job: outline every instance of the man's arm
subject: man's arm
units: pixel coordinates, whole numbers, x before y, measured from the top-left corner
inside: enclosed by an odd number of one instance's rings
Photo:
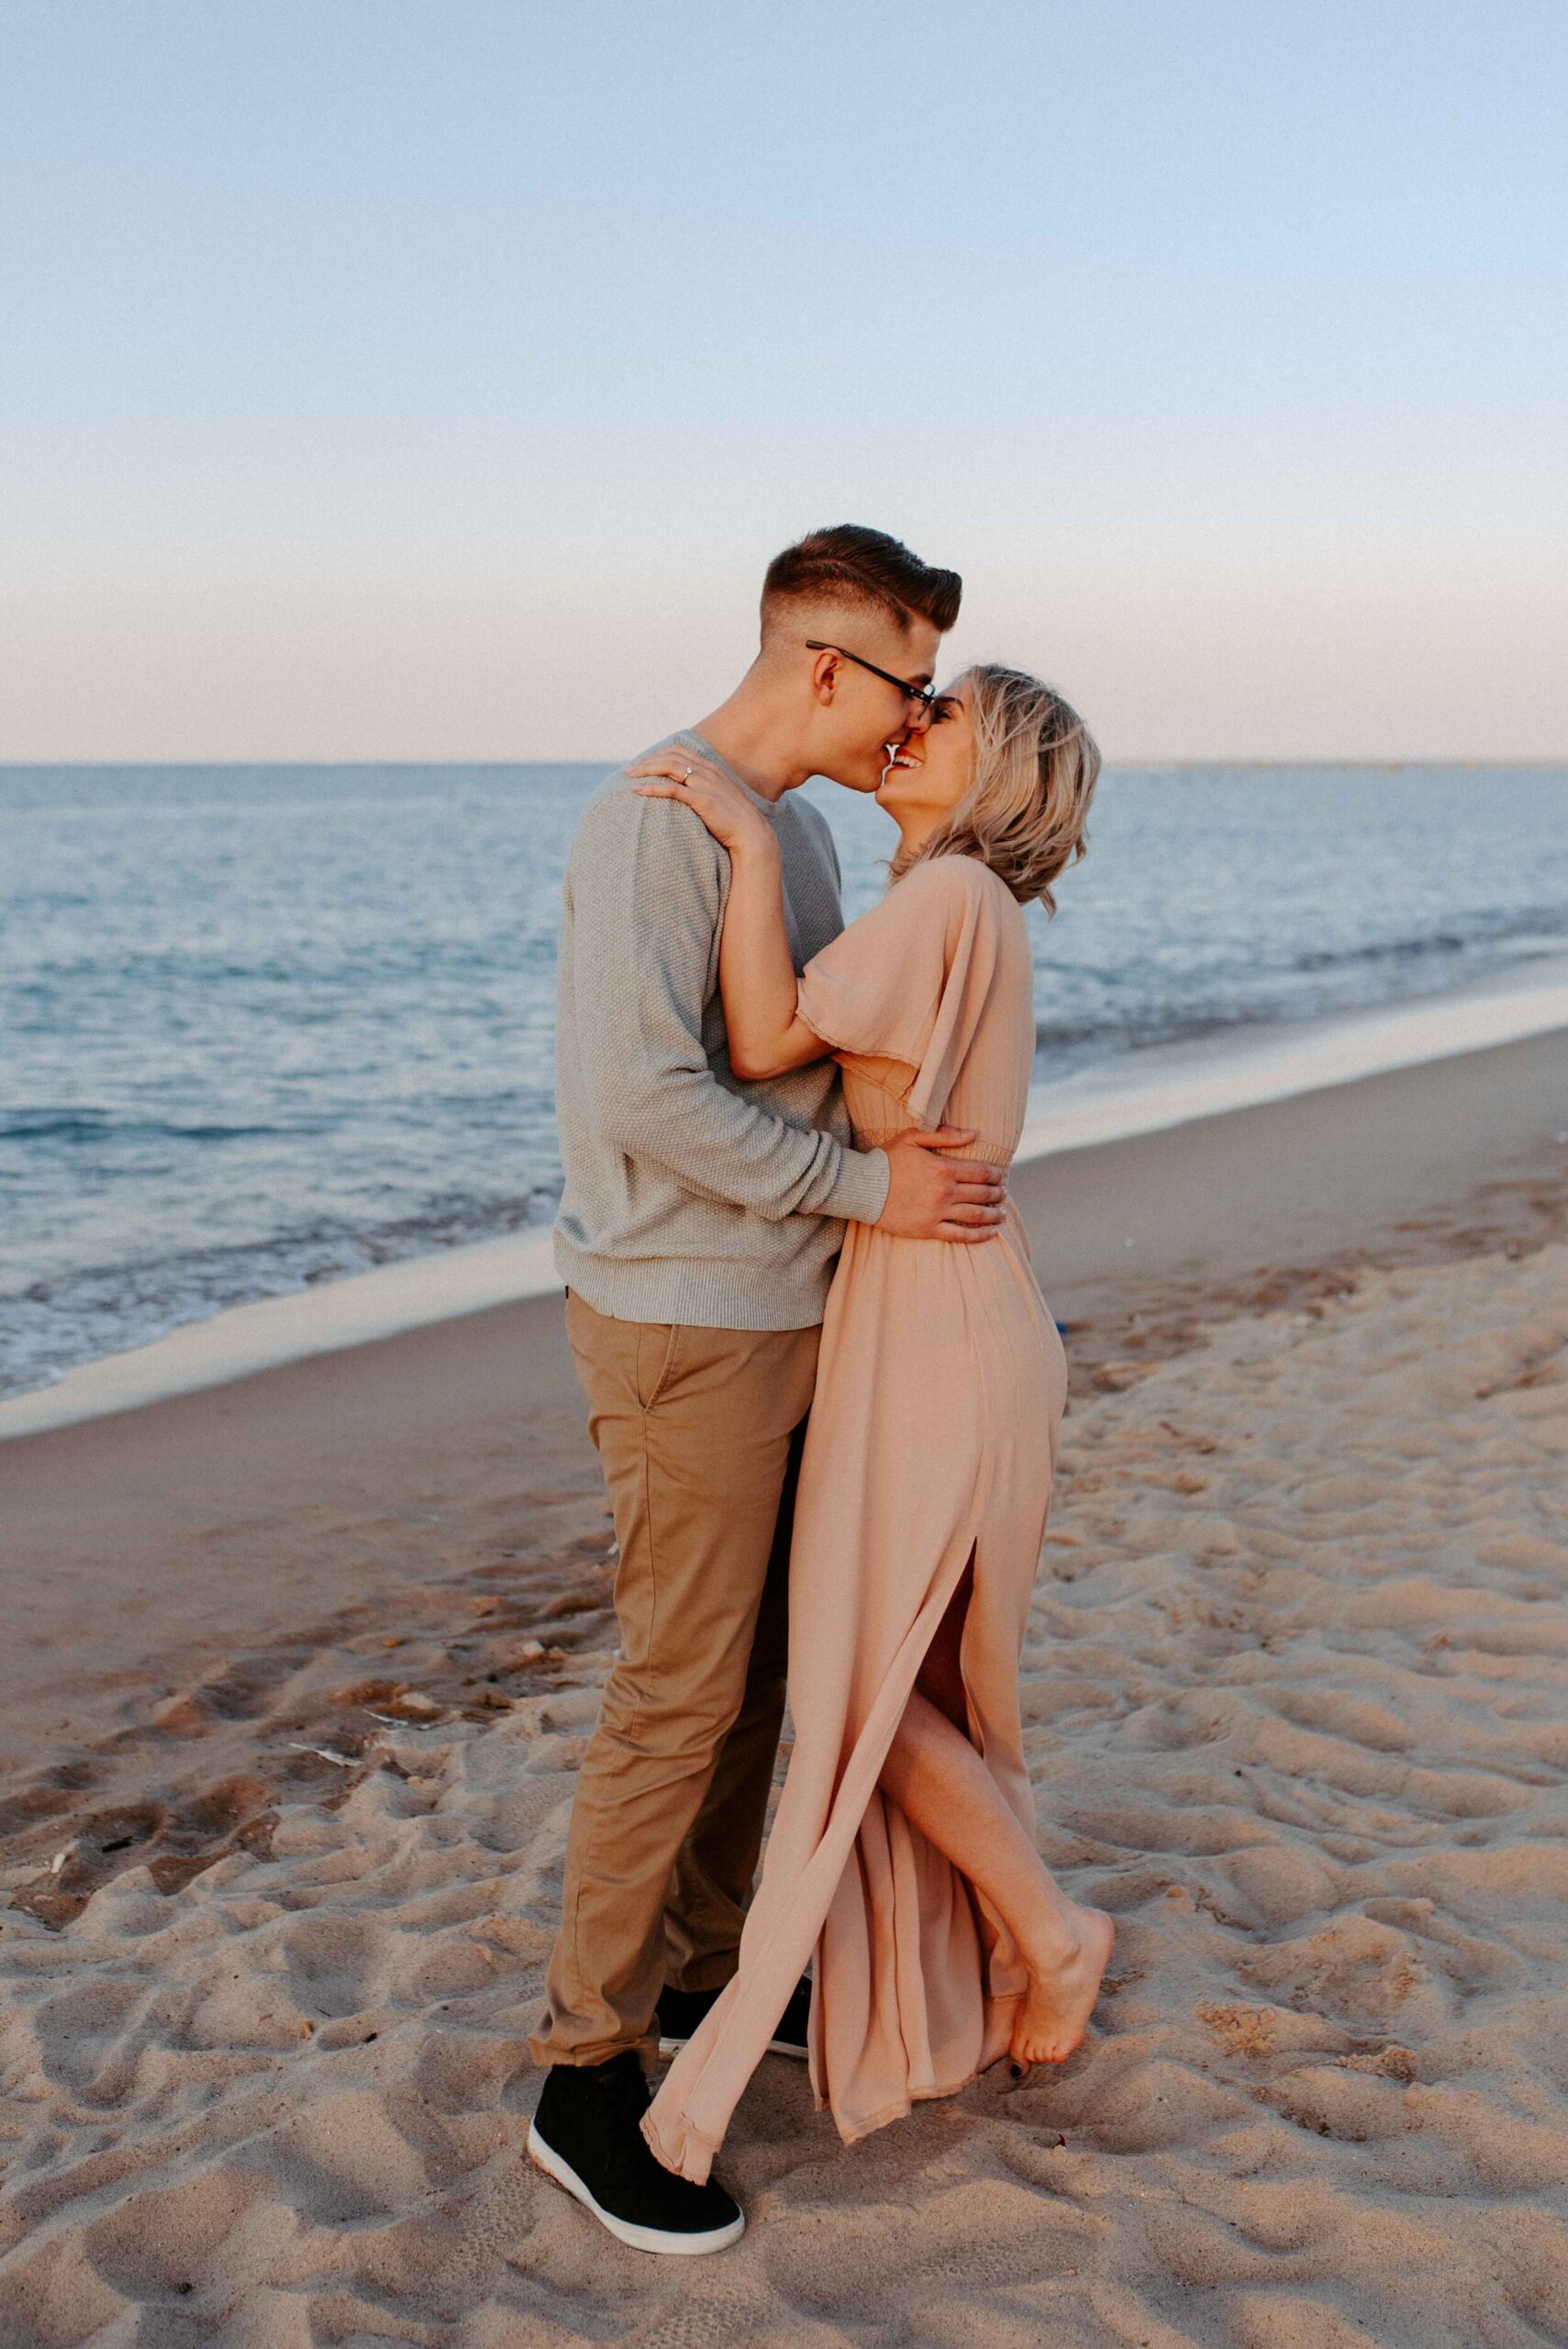
[[[696,1193],[730,1201],[773,1220],[800,1211],[875,1223],[887,1205],[892,1170],[884,1152],[855,1152],[819,1130],[802,1130],[718,1083],[708,1065],[702,1036],[703,1012],[727,878],[724,855],[692,812],[625,791],[606,796],[586,815],[573,854],[573,963],[577,1045],[591,1114],[603,1133],[628,1154],[657,1160]]]

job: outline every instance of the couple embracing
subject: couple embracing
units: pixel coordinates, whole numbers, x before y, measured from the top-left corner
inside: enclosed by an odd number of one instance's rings
[[[1022,909],[1081,853],[1099,757],[1084,724],[1051,688],[1016,671],[983,665],[932,691],[940,639],[956,619],[962,584],[879,531],[850,526],[812,534],[769,566],[756,662],[717,711],[609,779],[584,812],[567,874],[560,966],[558,1106],[566,1184],[555,1236],[571,1340],[614,1510],[619,1647],[578,1782],[544,2012],[530,2045],[545,2074],[528,2153],[620,2241],[654,2253],[715,2252],[740,2237],[744,2215],[709,2168],[744,2086],[767,2051],[803,2057],[846,2143],[965,2084],[990,2063],[1060,2061],[1082,2040],[1112,1944],[1111,1920],[1066,1898],[1037,1855],[1017,1670],[1049,1501],[1066,1366],[1005,1180],[1024,1119],[1034,1047],[1030,952]],[[796,787],[817,774],[878,800],[897,829],[887,895],[845,929],[831,831]],[[787,1686],[795,1743],[754,1897],[752,1892]],[[674,2054],[651,2099],[642,2055]]]

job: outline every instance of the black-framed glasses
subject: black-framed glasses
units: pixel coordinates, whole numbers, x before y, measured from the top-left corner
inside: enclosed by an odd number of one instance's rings
[[[830,650],[894,686],[906,699],[917,703],[924,715],[929,716],[940,697],[934,689],[910,684],[842,647],[817,640],[806,640],[806,649],[815,651]]]

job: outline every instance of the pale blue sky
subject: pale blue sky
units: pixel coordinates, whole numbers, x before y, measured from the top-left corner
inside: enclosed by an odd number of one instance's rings
[[[1044,669],[1086,709],[1111,755],[1568,755],[1568,12],[1559,5],[1193,5],[715,6],[544,7],[474,0],[0,0],[0,343],[3,347],[0,758],[614,756],[711,705],[750,653],[756,578],[774,548],[815,522],[858,518],[893,529],[969,582],[954,656],[995,652]]]

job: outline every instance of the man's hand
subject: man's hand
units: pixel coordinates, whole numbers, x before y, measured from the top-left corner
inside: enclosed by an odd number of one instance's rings
[[[946,1154],[974,1140],[973,1130],[944,1128],[930,1132],[911,1129],[884,1144],[892,1173],[886,1201],[875,1228],[900,1237],[974,1244],[993,1239],[1004,1218],[1005,1186],[997,1167]]]

